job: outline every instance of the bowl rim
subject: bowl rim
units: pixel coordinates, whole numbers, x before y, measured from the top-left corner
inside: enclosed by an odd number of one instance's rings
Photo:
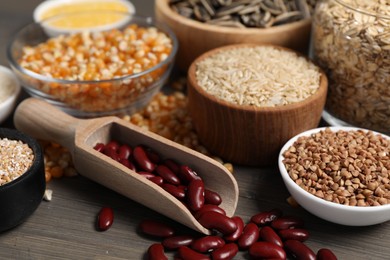
[[[188,85],[190,85],[201,95],[205,98],[210,100],[215,103],[228,108],[233,109],[252,112],[277,113],[298,109],[318,100],[326,94],[328,89],[328,80],[326,75],[324,71],[312,61],[302,53],[293,50],[289,48],[267,43],[239,43],[237,44],[232,44],[219,47],[213,49],[204,53],[195,59],[191,64],[188,70],[187,77]],[[246,105],[241,105],[218,98],[212,95],[199,86],[197,82],[195,73],[196,69],[196,64],[202,60],[216,53],[227,50],[236,48],[255,47],[261,47],[263,46],[267,46],[286,51],[294,53],[298,55],[298,57],[304,57],[308,61],[317,67],[320,73],[320,80],[319,87],[316,92],[311,95],[303,100],[289,104],[276,106],[272,107],[266,106],[262,107]]]
[[[269,33],[280,33],[294,29],[311,23],[311,18],[303,19],[295,22],[274,26],[267,28],[242,28],[226,27],[215,25],[203,23],[199,21],[193,20],[185,17],[175,12],[170,8],[169,4],[169,0],[159,0],[155,1],[156,8],[157,8],[179,24],[183,24],[189,27],[193,27],[202,30],[215,33],[238,34],[252,34],[256,32]]]
[[[5,66],[0,65],[0,71],[1,71],[7,74],[12,81],[14,83],[12,87],[13,89],[9,96],[7,97],[2,101],[0,101],[0,108],[3,108],[9,106],[11,102],[12,102],[16,99],[19,94],[21,90],[21,86],[18,79],[14,73],[13,74],[12,70]]]
[[[119,2],[123,4],[126,8],[128,12],[134,14],[136,13],[136,9],[133,3],[127,0],[58,0],[54,1],[46,0],[44,1],[43,1],[34,8],[33,15],[33,20],[38,23],[45,19],[43,19],[39,18],[44,12],[45,11],[51,9],[49,8],[57,7],[74,3],[93,2]]]
[[[162,23],[157,23],[155,19],[151,16],[146,16],[128,13],[129,12],[107,11],[98,11],[101,12],[109,12],[121,14],[129,16],[130,20],[126,24],[134,24],[145,23],[150,26],[154,27],[168,35],[172,42],[172,50],[166,59],[154,66],[146,70],[140,72],[112,78],[113,79],[89,80],[71,80],[54,78],[48,77],[24,68],[20,64],[15,58],[12,52],[13,46],[18,37],[27,30],[33,27],[38,27],[44,30],[42,25],[46,20],[39,22],[33,22],[24,26],[15,33],[9,40],[6,50],[6,54],[8,61],[13,69],[23,74],[38,80],[50,83],[65,84],[96,84],[135,79],[159,69],[164,66],[168,66],[174,59],[177,53],[179,44],[176,36],[170,27]],[[54,19],[60,16],[54,16],[47,19]],[[83,13],[82,11],[77,13]]]
[[[361,130],[366,132],[370,131],[376,135],[378,134],[389,140],[390,140],[390,136],[377,132],[367,129],[357,127],[337,126],[326,126],[308,130],[298,134],[287,141],[283,147],[282,147],[278,156],[278,165],[279,171],[285,183],[285,185],[290,187],[296,192],[313,202],[321,206],[332,208],[338,210],[353,212],[358,213],[370,213],[377,212],[390,211],[390,204],[381,205],[375,206],[368,206],[364,207],[339,204],[334,202],[327,201],[316,196],[306,191],[297,185],[290,177],[284,165],[283,161],[284,157],[283,154],[299,137],[306,136],[328,129],[332,130],[334,132],[341,130],[347,131],[351,131]],[[305,209],[305,204],[301,206]]]
[[[34,159],[32,164],[25,172],[15,179],[0,186],[0,190],[9,189],[21,182],[28,177],[33,173],[38,171],[40,167],[43,162],[43,152],[41,147],[37,140],[26,134],[18,130],[4,127],[0,127],[0,139],[7,138],[10,140],[14,140],[21,141],[29,146],[33,151],[34,155]]]

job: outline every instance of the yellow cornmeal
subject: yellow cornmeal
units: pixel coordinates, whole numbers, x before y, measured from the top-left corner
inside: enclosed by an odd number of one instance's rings
[[[51,8],[41,14],[41,18],[42,20],[58,15],[73,13],[71,16],[65,15],[61,18],[57,19],[54,21],[50,22],[50,25],[57,27],[72,29],[93,27],[117,22],[123,18],[123,14],[116,14],[115,12],[129,12],[128,7],[123,3],[119,1],[96,1],[88,0],[90,1],[74,2],[58,6]],[[107,12],[112,10],[113,12]]]

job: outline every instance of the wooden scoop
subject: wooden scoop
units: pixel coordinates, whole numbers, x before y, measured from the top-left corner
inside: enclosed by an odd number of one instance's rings
[[[105,117],[93,119],[77,119],[55,108],[47,102],[34,98],[28,98],[17,107],[14,117],[14,123],[17,129],[37,139],[52,141],[60,144],[68,149],[71,153],[76,170],[82,175],[162,214],[204,234],[210,234],[209,230],[205,228],[196,220],[188,209],[179,201],[159,186],[107,156],[93,149],[96,143],[106,143],[113,139],[122,143],[126,143],[132,146],[142,144],[152,148],[164,158],[171,158],[184,165],[188,165],[202,177],[206,188],[219,193],[223,201],[220,207],[224,209],[229,217],[234,214],[238,200],[238,185],[231,173],[226,170],[223,166],[206,156],[153,133],[142,129],[117,117]]]

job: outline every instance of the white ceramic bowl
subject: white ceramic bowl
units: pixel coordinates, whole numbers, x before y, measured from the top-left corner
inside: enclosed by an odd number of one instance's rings
[[[284,182],[288,190],[294,199],[304,208],[311,213],[325,220],[335,223],[350,226],[367,226],[382,223],[390,220],[390,204],[378,206],[365,206],[367,207],[342,205],[337,203],[327,201],[309,193],[297,185],[290,177],[283,162],[284,158],[283,153],[290,148],[297,139],[302,136],[307,136],[325,129],[325,127],[310,130],[302,133],[289,140],[283,147],[279,155],[279,169]],[[351,127],[329,127],[332,131],[345,130],[345,131],[352,130],[359,130],[357,129],[368,131],[364,129]],[[382,134],[386,139],[390,139],[390,137]],[[380,134],[375,132],[374,132],[376,134]]]
[[[42,25],[45,29],[46,33],[52,37],[68,33],[76,33],[87,29],[93,31],[101,31],[120,27],[128,22],[128,16],[119,15],[122,13],[135,14],[135,7],[130,1],[124,0],[47,0],[42,2],[34,9],[33,16],[35,23],[42,23]],[[80,27],[74,27],[71,21],[75,20],[80,21],[84,24]],[[112,5],[102,9],[100,5],[101,4]],[[58,22],[67,20],[65,24],[63,22],[59,26]],[[110,11],[111,17],[107,17],[108,11]],[[54,9],[54,13],[47,15],[47,12],[53,12]],[[117,12],[118,13],[116,17],[112,16]],[[111,6],[115,4],[117,6]],[[57,17],[54,19],[51,17]],[[96,19],[92,21],[88,20]]]
[[[1,123],[8,118],[11,113],[12,113],[17,101],[17,99],[21,90],[21,87],[17,78],[9,68],[2,66],[0,66],[0,88],[6,87],[2,85],[9,81],[10,86],[7,86],[11,88],[7,93],[9,93],[9,94],[4,100],[0,99],[0,123]],[[7,77],[7,79],[3,79],[2,77]]]

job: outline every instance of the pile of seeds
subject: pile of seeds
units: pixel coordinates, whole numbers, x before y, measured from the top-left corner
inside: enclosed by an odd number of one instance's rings
[[[202,22],[215,25],[221,26],[243,28],[248,27],[265,28],[278,25],[290,23],[311,17],[317,0],[170,0],[170,5],[173,10],[182,16]]]
[[[364,0],[358,1],[346,0],[342,1],[349,4],[354,8],[367,11],[370,15],[347,8],[332,0],[320,3],[317,8],[317,14],[313,20],[313,42],[314,58],[323,69],[329,71],[328,75],[330,80],[329,90],[326,108],[332,115],[350,124],[365,128],[387,133],[390,133],[390,95],[389,91],[390,79],[390,7],[388,1],[376,0]]]
[[[381,135],[368,131],[358,130],[344,131],[340,130],[335,132],[328,128],[309,136],[301,137],[283,154],[284,158],[283,162],[291,178],[302,188],[320,198],[337,203],[352,206],[376,206],[390,203],[390,140],[385,138]]]
[[[40,140],[40,144],[44,151],[44,155],[45,175],[46,182],[49,182],[53,178],[72,177],[78,175],[74,167],[72,159],[69,150],[59,144],[47,141]]]
[[[274,107],[299,102],[314,94],[318,90],[320,83],[320,71],[316,66],[303,57],[297,55],[296,53],[275,48],[271,46],[259,46],[255,47],[243,47],[224,50],[214,54],[196,63],[196,79],[200,87],[210,94],[220,99],[236,104],[241,105],[261,107]]]
[[[0,186],[12,181],[16,179],[25,173],[31,166],[33,162],[34,158],[34,154],[31,148],[26,144],[19,140],[11,140],[7,138],[0,138]]]

